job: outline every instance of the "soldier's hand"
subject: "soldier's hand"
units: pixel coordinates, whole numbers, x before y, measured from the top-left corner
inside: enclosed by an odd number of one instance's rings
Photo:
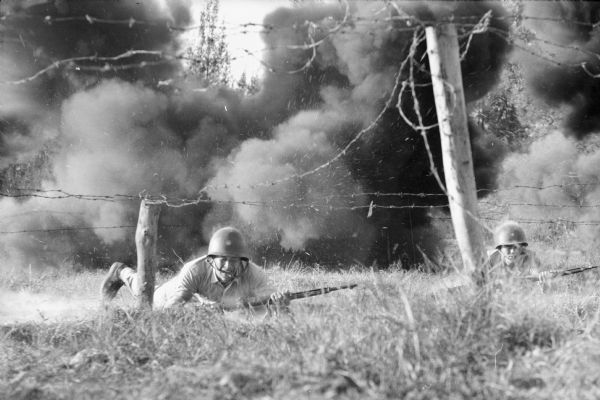
[[[553,278],[554,276],[554,275],[553,271],[543,271],[538,273],[538,280],[541,282],[545,282]]]
[[[270,295],[268,306],[267,307],[269,316],[286,315],[290,315],[290,307],[289,309],[290,299],[289,292],[278,291]]]
[[[289,306],[290,303],[289,292],[285,291],[286,292],[278,291],[270,295],[269,303],[274,305],[278,307],[285,307]]]

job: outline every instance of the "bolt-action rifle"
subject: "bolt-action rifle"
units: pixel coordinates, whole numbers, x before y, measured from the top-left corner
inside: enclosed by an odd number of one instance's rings
[[[302,291],[287,293],[287,297],[289,300],[293,300],[305,298],[320,295],[326,294],[335,291],[345,289],[350,289],[354,288],[358,286],[358,284],[350,284],[334,287],[326,287]],[[242,304],[247,307],[258,307],[268,305],[270,304],[270,296],[258,299],[252,299],[247,301]]]
[[[552,279],[558,277],[576,274],[579,273],[600,267],[600,265],[595,265],[591,266],[587,266],[575,267],[562,270],[556,270],[544,271],[549,276],[545,279]],[[524,279],[536,281],[540,280],[540,274],[535,274],[537,275],[523,276]]]

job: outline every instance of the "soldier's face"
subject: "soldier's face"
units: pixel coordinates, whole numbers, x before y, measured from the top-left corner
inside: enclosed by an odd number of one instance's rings
[[[247,261],[238,257],[228,257],[218,256],[213,258],[213,265],[216,274],[219,279],[223,282],[230,282],[242,273],[247,265]]]
[[[499,248],[502,255],[505,265],[509,266],[513,265],[517,258],[522,254],[523,250],[523,246],[519,244],[513,245],[503,245]]]

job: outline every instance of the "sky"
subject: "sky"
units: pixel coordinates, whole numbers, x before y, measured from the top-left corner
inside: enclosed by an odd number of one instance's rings
[[[232,57],[231,70],[233,77],[238,78],[245,72],[248,77],[261,75],[263,70],[260,60],[265,46],[260,36],[261,26],[242,26],[249,23],[262,24],[265,15],[280,7],[286,7],[292,3],[288,0],[220,0],[220,17],[226,26],[230,53]],[[205,6],[206,2],[202,0],[194,0],[196,10],[194,12],[195,16],[199,15],[201,9]],[[246,51],[254,55],[249,55]]]

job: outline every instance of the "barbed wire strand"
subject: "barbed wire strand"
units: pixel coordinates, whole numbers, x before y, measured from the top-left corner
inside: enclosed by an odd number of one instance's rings
[[[12,82],[14,84],[29,82],[52,69],[57,68],[63,65],[85,61],[91,61],[95,62],[100,61],[117,61],[121,59],[138,55],[153,55],[161,57],[167,56],[161,52],[141,50],[132,50],[113,57],[99,57],[95,56],[89,57],[78,57],[57,61],[33,75],[27,78]],[[361,130],[347,145],[347,146],[338,153],[329,161],[313,169],[301,174],[295,174],[287,178],[277,180],[269,183],[271,185],[287,181],[296,178],[301,178],[317,172],[327,167],[342,156],[368,129]],[[392,95],[396,91],[398,82],[406,61],[410,60],[410,72],[411,78],[409,81],[410,89],[413,95],[415,95],[415,85],[413,71],[413,60],[414,52],[409,52],[409,56],[403,62],[396,79],[396,85],[392,91]],[[423,134],[426,130],[434,127],[437,125],[427,126],[423,125],[422,117],[420,114],[420,110],[416,96],[414,96],[415,100],[414,102],[415,111],[419,120],[419,125],[416,126],[424,137],[424,140],[427,142],[426,134]],[[313,54],[310,60],[303,66],[301,70],[313,61],[316,53],[316,47],[322,43],[325,38],[316,42],[309,33],[310,45],[306,45],[303,49],[313,49]],[[508,203],[509,206],[512,205],[563,207],[596,207],[593,205],[555,205],[527,203]],[[72,197],[87,200],[101,200],[112,201],[105,196],[88,197],[81,195],[66,194],[63,196],[46,198],[63,198]],[[487,17],[485,15],[476,26],[480,25],[486,27],[482,29],[477,28],[478,33],[489,29],[492,32],[498,34],[505,39],[515,43],[515,40],[506,37],[504,32],[500,35],[498,30],[490,29],[481,22]],[[197,204],[200,202],[216,202],[211,200],[197,198],[193,200],[193,203],[188,203],[189,200],[182,199],[182,205],[191,204]],[[124,23],[124,21],[102,20],[91,18],[90,23]],[[474,27],[469,36],[465,50],[462,55],[463,58],[469,47],[473,35],[477,29]],[[4,194],[0,194],[1,196],[10,197],[45,197],[40,195],[31,194],[7,196]],[[435,175],[442,190],[446,192],[445,188],[436,172],[434,163],[432,172]],[[370,124],[368,128],[374,126],[390,103],[389,99],[386,106],[374,121]],[[377,208],[396,208],[400,207],[413,208],[417,206],[382,206],[374,205]],[[82,69],[106,69],[106,67],[82,66],[77,66]],[[537,37],[533,39],[543,43],[555,45],[559,45]],[[563,66],[568,64],[559,63],[553,60],[550,60],[538,54],[531,53],[548,61],[552,61],[556,64]],[[599,77],[596,75],[592,75],[586,68],[585,64],[576,64],[584,69],[591,77]],[[138,64],[131,64],[134,66],[144,66],[154,62],[143,62]],[[426,145],[430,162],[432,162],[432,155],[427,143]],[[580,51],[584,51],[578,47],[562,46],[563,47]],[[132,19],[128,20],[130,27],[134,24],[139,22]],[[182,206],[170,204],[163,196],[164,203],[170,206]],[[365,208],[371,206],[354,206],[349,209]],[[335,32],[340,30],[343,25],[343,22],[336,27]],[[251,205],[251,202],[232,202],[242,204]],[[405,88],[406,81],[403,82],[401,94]],[[126,68],[127,66],[120,65],[114,68]],[[414,46],[416,42],[413,35],[413,40],[412,45]],[[588,55],[598,55],[594,53],[588,52]],[[419,207],[438,207],[433,206],[418,206]],[[555,187],[560,187],[563,185],[552,185]],[[101,227],[88,229],[103,229]],[[581,223],[583,222],[571,221],[570,222]],[[489,21],[489,17],[483,22]],[[414,127],[414,123],[408,122]],[[422,194],[410,194],[413,195],[424,195]],[[132,200],[131,197],[125,200]],[[534,18],[538,20],[543,18]],[[260,184],[251,186],[260,186]],[[438,194],[429,194],[432,195],[440,195]],[[379,194],[382,195],[389,195],[387,194]],[[415,36],[417,31],[415,30]]]
[[[130,50],[112,57],[104,56],[89,56],[75,57],[59,60],[42,69],[30,76],[18,80],[10,81],[0,81],[0,83],[8,85],[18,85],[30,82],[36,79],[54,69],[57,69],[64,65],[75,64],[78,62],[90,61],[95,62],[101,62],[116,61],[140,55],[148,56],[149,55],[156,56],[168,59],[173,56],[165,55],[162,51],[146,50]],[[140,66],[145,66],[144,62],[136,64]]]
[[[83,200],[116,202],[114,201],[138,201],[146,195],[148,191],[143,191],[137,194],[113,194],[109,195],[103,194],[77,194],[71,193],[62,189],[47,189],[18,187],[11,190],[17,193],[4,192],[0,192],[0,197],[13,198],[24,198],[31,197],[49,199],[62,199],[71,198]],[[596,188],[600,186],[600,182],[573,182],[571,183],[545,185],[524,185],[520,184],[502,188],[492,189],[481,188],[476,191],[481,194],[500,194],[517,190],[531,190],[540,191],[554,189],[563,189],[575,187],[587,187]],[[404,192],[364,192],[331,194],[319,197],[323,199],[329,199],[349,197],[417,197],[421,198],[434,197],[446,197],[446,193]],[[193,201],[199,203],[208,203],[217,201],[209,198],[183,198],[164,195],[166,194],[158,194],[153,196],[162,200],[166,199],[170,202],[186,202]],[[528,205],[538,205],[543,206],[543,203],[525,203]],[[234,186],[230,189],[241,189]],[[582,207],[579,205],[571,205],[574,207]],[[237,203],[243,203],[246,201],[241,201]]]
[[[327,168],[346,154],[352,146],[361,139],[363,135],[375,128],[385,113],[390,107],[395,98],[395,93],[397,93],[403,70],[406,64],[410,59],[409,55],[402,61],[395,78],[395,83],[385,104],[377,116],[373,119],[369,125],[357,132],[349,142],[331,158],[327,161],[311,169],[301,173],[295,173],[279,179],[267,181],[249,185],[248,188],[265,187],[272,186],[296,179],[300,179],[317,173],[322,170]],[[211,186],[207,185],[199,191],[201,193],[220,188],[227,189],[228,185],[218,186]]]
[[[116,229],[132,229],[137,228],[137,224],[135,225],[96,226],[63,227],[40,229],[25,229],[10,231],[0,231],[1,235],[36,233],[52,233],[63,232],[86,231]],[[521,224],[545,224],[549,225],[566,224],[573,226],[600,226],[600,220],[575,220],[564,218],[538,219],[529,219],[511,218]],[[503,216],[496,218],[481,216],[477,218],[482,221],[496,222],[504,221],[505,217]],[[165,228],[169,229],[174,228],[191,228],[187,225],[165,224],[159,224],[159,228]],[[452,217],[428,216],[432,220],[451,221]],[[391,209],[401,207],[387,206],[379,206],[375,205],[374,208]],[[359,206],[355,207],[348,207],[348,209],[358,209],[367,208],[371,206]],[[416,206],[405,206],[404,208],[420,208]]]
[[[411,47],[412,51],[410,67],[409,85],[412,96],[413,104],[413,109],[419,124],[415,124],[403,113],[401,103],[401,97],[399,96],[397,106],[403,119],[414,129],[419,132],[424,142],[425,148],[429,162],[430,171],[434,177],[438,185],[442,191],[447,197],[449,202],[453,202],[463,209],[465,213],[485,230],[491,231],[491,229],[481,222],[478,216],[474,214],[471,210],[467,209],[452,196],[447,190],[438,172],[427,136],[427,131],[437,125],[427,126],[424,125],[424,120],[420,111],[420,106],[417,93],[414,84],[414,66],[415,64],[414,57],[418,43],[415,38],[419,34],[415,33],[413,37],[413,44]],[[452,84],[442,78],[443,84],[450,87],[449,93],[455,96],[455,92]],[[456,99],[452,97],[452,108],[455,109],[456,103]]]
[[[135,225],[125,225],[103,226],[90,226],[68,227],[62,227],[42,229],[27,229],[11,231],[0,231],[0,234],[12,234],[35,233],[50,233],[61,232],[82,231],[99,230],[122,229],[130,229],[137,228],[137,224]],[[160,228],[182,228],[187,227],[186,225],[160,224]]]
[[[170,55],[159,51],[149,50],[131,50],[122,54],[111,57],[88,56],[84,57],[76,57],[58,60],[28,77],[11,81],[2,81],[3,84],[14,85],[30,82],[51,71],[64,65],[71,66],[77,70],[105,72],[148,67],[176,61],[188,59],[185,54]],[[284,45],[290,49],[312,50],[309,59],[299,68],[292,70],[279,69],[267,63],[253,52],[246,49],[242,49],[246,54],[255,57],[269,72],[293,74],[301,72],[309,68],[316,57],[316,49],[330,35],[341,33],[343,27],[349,24],[352,19],[349,14],[349,7],[346,3],[344,18],[341,23],[328,30],[325,36],[318,41],[314,40],[313,33],[317,28],[315,23],[307,21],[309,25],[308,34],[309,44],[297,45]],[[490,16],[488,11],[475,25],[471,25],[466,47],[460,57],[464,59],[474,34],[488,31],[497,35],[521,50],[541,59],[559,66],[573,66],[581,67],[591,78],[600,78],[600,74],[592,74],[587,67],[587,63],[567,64],[557,61],[536,52],[525,46],[519,44],[515,38],[509,36],[508,32],[489,26]],[[122,58],[142,54],[152,54],[165,59],[158,61],[144,61],[136,63],[115,66],[108,64],[101,66],[80,66],[75,63],[86,61],[116,61]],[[146,21],[138,21],[132,18],[124,20],[106,20],[87,15],[80,17],[69,17],[54,19],[50,17],[51,21],[85,20],[90,23],[124,24],[152,24]],[[579,51],[589,56],[600,57],[598,54],[577,46],[567,46],[544,39],[535,36],[531,39],[555,46]],[[438,24],[440,21],[419,21],[413,16],[399,18],[412,23],[418,21],[421,25],[428,24]],[[475,18],[466,16],[456,20]],[[399,20],[398,17],[390,17],[389,20]],[[188,28],[190,29],[198,29],[201,25]],[[558,20],[553,18],[546,18],[546,20],[553,21]],[[457,26],[468,26],[470,25],[457,23]],[[597,24],[587,24],[593,28]],[[265,25],[273,31],[273,26]],[[250,23],[245,25],[259,25]],[[371,19],[372,22],[379,19]],[[406,28],[412,30],[416,28]]]
[[[263,207],[294,208],[324,208],[332,210],[372,208],[393,208],[397,209],[408,208],[447,208],[448,204],[421,204],[399,205],[379,205],[375,203],[371,205],[363,205],[335,206],[329,203],[291,203],[286,199],[274,199],[266,201],[250,200],[219,200],[205,199],[197,203],[216,204],[230,204]],[[507,208],[515,206],[526,207],[576,209],[596,209],[600,208],[600,204],[561,204],[539,203],[515,202],[508,202],[488,201],[482,200],[478,204]],[[83,212],[76,213],[46,210],[35,210],[27,213],[5,215],[1,215],[0,219],[24,216],[31,212],[39,213],[77,215],[75,214],[83,215]],[[167,206],[176,208],[182,206],[171,200],[167,203],[159,197],[155,200],[149,199],[153,204],[163,204]],[[328,195],[318,199],[329,201],[333,198],[339,198],[345,195]],[[188,199],[180,199],[179,201],[189,206]],[[351,197],[358,197],[358,195],[353,194],[344,196]],[[66,197],[59,198],[55,197],[46,197],[52,199],[62,199]],[[83,197],[77,196],[76,198],[90,200]],[[447,197],[443,194],[437,195],[433,194],[431,195]],[[412,194],[415,196],[421,196],[418,194]],[[278,204],[288,204],[282,206]]]
[[[420,112],[420,105],[416,89],[414,85],[415,81],[414,74],[414,58],[418,45],[426,39],[423,31],[419,34],[416,30],[411,47],[409,73],[408,85],[410,88],[410,92],[413,103],[413,109],[418,120],[418,125],[415,124],[403,113],[401,103],[401,98],[399,95],[397,106],[396,106],[406,123],[419,133],[423,139],[428,158],[430,171],[431,171],[443,193],[447,195],[447,191],[437,170],[429,142],[427,136],[427,131],[432,128],[437,126],[437,123],[426,127],[424,124],[423,118]],[[421,36],[421,40],[416,40],[419,35]]]
[[[460,55],[461,62],[466,56],[470,47],[473,38],[475,34],[484,33],[488,30],[490,22],[492,15],[492,11],[490,10],[484,14],[479,21],[469,32],[467,36],[467,41],[465,47],[463,51]]]
[[[202,24],[189,25],[183,26],[173,25],[167,20],[160,22],[149,21],[132,17],[121,19],[113,19],[96,17],[89,14],[67,17],[54,17],[50,15],[42,16],[29,14],[22,12],[0,16],[0,21],[8,21],[11,19],[38,19],[42,22],[47,24],[84,21],[91,24],[125,25],[131,28],[135,25],[144,25],[160,27],[164,27],[173,31],[187,31],[200,29],[205,26]],[[598,27],[600,23],[594,23],[570,18],[560,17],[543,17],[531,15],[516,15],[512,14],[503,16],[494,16],[493,19],[500,21],[522,22],[527,20],[549,22],[556,22],[567,23],[587,27],[592,29]],[[413,17],[407,14],[403,11],[392,1],[385,2],[395,8],[399,15],[392,16],[384,18],[367,18],[359,16],[351,16],[347,19],[354,24],[365,23],[371,23],[374,21],[405,21],[409,23],[413,21]],[[223,19],[218,23],[234,28],[238,28],[242,30],[252,27],[262,28],[267,32],[272,32],[279,29],[289,29],[289,25],[280,25],[251,22],[239,23],[231,23]],[[460,15],[451,17],[453,22],[473,20],[478,20],[482,17],[478,15]]]

